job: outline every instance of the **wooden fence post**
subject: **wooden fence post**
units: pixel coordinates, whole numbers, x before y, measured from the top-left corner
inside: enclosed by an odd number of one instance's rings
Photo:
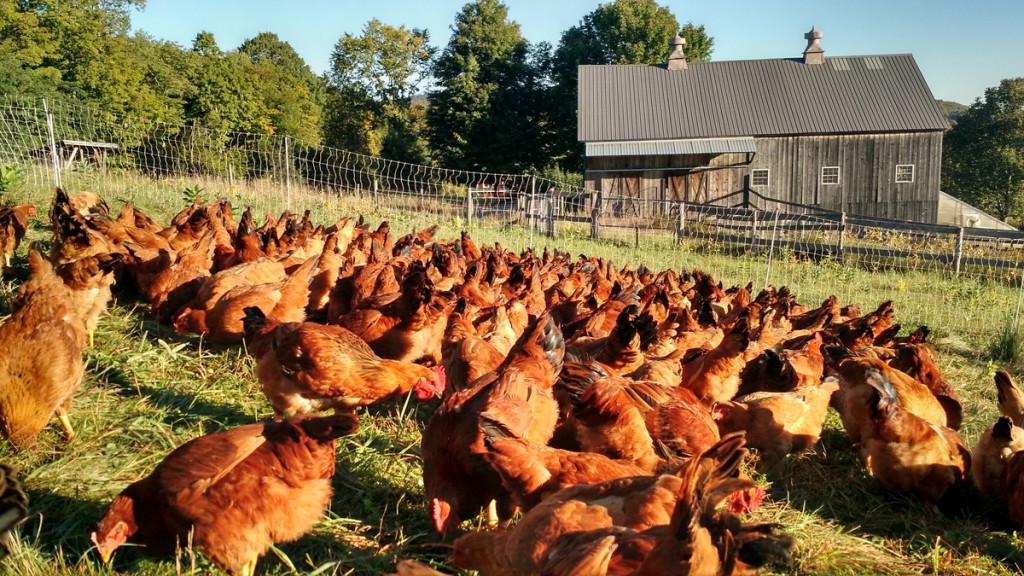
[[[842,264],[845,254],[845,242],[846,220],[846,213],[841,211],[840,217],[838,247],[838,261]]]
[[[591,229],[590,234],[592,240],[598,240],[599,236],[599,221],[601,205],[601,196],[602,194],[600,190],[596,190],[592,192],[592,201],[590,225]]]
[[[475,210],[474,203],[473,192],[471,186],[467,185],[466,198],[466,212],[467,228],[471,227],[473,223],[473,218]]]
[[[961,265],[963,250],[963,246],[965,229],[961,225],[958,230],[954,254],[954,270],[956,275],[959,275],[961,270]]]

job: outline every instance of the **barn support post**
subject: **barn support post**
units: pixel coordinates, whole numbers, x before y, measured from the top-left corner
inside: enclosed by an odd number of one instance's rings
[[[954,252],[954,271],[955,275],[959,275],[961,270],[961,264],[963,252],[964,235],[965,233],[964,227],[960,226],[958,229]]]
[[[472,227],[475,208],[474,207],[474,201],[472,187],[467,185],[466,194],[466,214],[467,228]]]
[[[601,205],[601,190],[596,190],[592,192],[590,227],[590,236],[592,240],[598,240],[599,236],[599,220]]]
[[[742,189],[743,207],[745,209],[750,207],[750,198],[751,184],[750,175],[748,174],[743,176],[743,191]]]
[[[846,221],[847,216],[845,212],[841,212],[840,216],[839,227],[838,250],[837,258],[840,263],[844,262],[845,250],[845,243]]]

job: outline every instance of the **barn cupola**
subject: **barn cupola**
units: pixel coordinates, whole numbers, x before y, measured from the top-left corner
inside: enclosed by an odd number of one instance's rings
[[[669,41],[670,51],[667,62],[667,70],[672,71],[681,71],[687,69],[687,63],[684,52],[685,39],[678,34]]]
[[[805,64],[814,65],[818,65],[823,64],[825,59],[823,49],[818,42],[823,36],[823,32],[816,30],[812,25],[812,29],[803,36],[807,41],[807,46],[803,54]]]

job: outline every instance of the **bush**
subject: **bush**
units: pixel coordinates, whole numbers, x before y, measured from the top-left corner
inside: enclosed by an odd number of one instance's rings
[[[13,164],[0,164],[0,195],[4,194],[12,190],[20,183],[21,177],[21,171],[19,167]]]
[[[993,361],[1003,363],[1016,363],[1021,357],[1022,350],[1024,350],[1024,338],[1021,334],[1016,321],[1011,317],[1007,317],[1004,321],[1002,326],[989,345],[989,355]]]

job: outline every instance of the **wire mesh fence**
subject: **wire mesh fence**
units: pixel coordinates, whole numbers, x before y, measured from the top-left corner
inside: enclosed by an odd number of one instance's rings
[[[538,176],[466,171],[405,163],[297,141],[281,136],[219,132],[198,126],[143,125],[126,118],[117,118],[71,103],[13,99],[0,103],[0,164],[16,166],[27,186],[45,190],[59,183],[72,190],[91,190],[113,198],[136,198],[140,195],[186,196],[202,190],[263,212],[312,208],[327,221],[353,211],[409,224],[431,220],[518,248],[547,245],[661,267],[710,269],[725,282],[798,286],[808,302],[833,294],[848,301],[863,302],[871,284],[900,300],[903,291],[905,314],[916,322],[965,326],[967,322],[1019,322],[1018,306],[1024,279],[1024,233],[941,226],[863,218],[780,202],[747,191],[701,204],[669,199],[666,190],[649,190],[633,195],[571,187]],[[934,298],[919,298],[903,287],[914,282],[929,283],[937,278],[947,283]]]

